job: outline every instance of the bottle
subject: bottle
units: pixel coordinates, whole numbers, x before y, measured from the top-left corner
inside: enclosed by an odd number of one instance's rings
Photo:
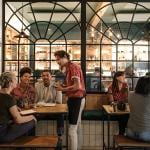
[[[24,107],[25,109],[29,109],[29,103],[27,98],[25,98],[23,99]]]

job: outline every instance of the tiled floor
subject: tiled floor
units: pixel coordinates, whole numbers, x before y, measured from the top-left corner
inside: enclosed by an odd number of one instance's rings
[[[103,146],[102,139],[103,138],[102,131],[102,121],[82,121],[82,124],[79,133],[79,141],[80,149],[85,150],[93,150],[102,149],[102,144]],[[56,122],[54,121],[39,121],[37,125],[36,132],[37,135],[56,134]],[[117,133],[118,132],[118,128],[117,122],[111,122],[110,130],[111,140],[111,146],[113,141],[112,139],[113,135]],[[105,141],[107,144],[107,132],[106,132],[105,137]],[[105,131],[108,131],[107,130],[107,125],[105,121]],[[64,134],[63,143],[64,145],[65,143],[65,136]]]

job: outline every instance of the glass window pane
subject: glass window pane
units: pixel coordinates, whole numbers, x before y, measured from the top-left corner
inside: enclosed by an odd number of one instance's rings
[[[81,58],[81,50],[80,46],[76,45],[68,45],[67,48],[67,52],[68,52],[70,56],[70,60],[80,60]]]
[[[88,45],[86,49],[86,59],[89,60],[100,60],[100,51],[99,47],[101,46],[97,45],[89,45],[91,46]]]
[[[6,55],[5,56],[5,60],[17,60],[18,58],[18,46],[15,42],[14,44],[10,45],[12,44],[6,45],[5,44],[5,49]]]
[[[134,49],[134,61],[139,61],[143,60],[144,61],[148,61],[148,46],[147,45],[143,46],[145,45],[141,46],[135,46]]]
[[[26,44],[28,44],[29,43],[25,43],[26,45],[22,44],[20,45],[19,46],[19,59],[22,60],[29,60],[29,45]]]
[[[5,31],[5,38],[6,36],[5,41],[6,45],[5,46],[5,55],[4,59],[9,60],[17,60],[18,58],[18,39],[13,37],[17,34],[18,34],[14,29],[8,26],[7,25],[6,31],[5,29],[6,33]]]
[[[116,62],[108,61],[102,61],[101,65],[103,70],[103,75],[106,76],[111,76],[111,72],[116,70]]]
[[[113,45],[114,46],[110,45],[102,45],[102,54],[101,59],[104,60],[116,60],[116,47]]]
[[[96,67],[100,67],[100,62],[98,61],[87,61],[86,64],[86,73],[93,73],[95,68]]]
[[[41,70],[46,69],[50,69],[50,61],[35,61],[35,70]]]
[[[29,65],[29,61],[19,61],[19,70],[24,67],[28,67]]]
[[[121,71],[125,71],[126,73],[126,75],[132,76],[133,74],[132,62],[130,61],[119,61],[118,64],[118,69],[116,70]]]
[[[148,71],[148,62],[135,62],[134,65],[134,74],[138,77],[146,75],[146,74]]]
[[[118,60],[132,60],[132,46],[130,41],[126,40],[121,40],[118,45]]]
[[[35,51],[35,60],[49,60],[50,58],[50,54],[49,49],[50,51],[49,44],[46,40],[40,40],[36,42]]]
[[[59,66],[56,61],[51,61],[51,69],[52,71],[59,70]]]
[[[14,72],[17,77],[18,73],[18,62],[16,61],[5,61],[5,69],[4,67],[5,71],[10,71]]]

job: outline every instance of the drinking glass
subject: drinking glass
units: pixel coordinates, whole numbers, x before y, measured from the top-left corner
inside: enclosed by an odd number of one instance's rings
[[[24,108],[27,109],[29,109],[29,102],[27,98],[24,98],[23,100],[24,104]]]

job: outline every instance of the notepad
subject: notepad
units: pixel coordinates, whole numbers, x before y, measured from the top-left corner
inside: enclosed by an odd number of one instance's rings
[[[24,110],[20,112],[21,115],[25,115],[32,114],[36,112],[35,110],[30,109],[28,110]]]
[[[56,103],[47,103],[43,102],[39,102],[38,101],[37,106],[48,106],[46,107],[50,106],[48,107],[52,106],[50,107],[56,106]]]
[[[44,106],[52,106],[50,107],[56,106],[56,103],[45,103]]]

